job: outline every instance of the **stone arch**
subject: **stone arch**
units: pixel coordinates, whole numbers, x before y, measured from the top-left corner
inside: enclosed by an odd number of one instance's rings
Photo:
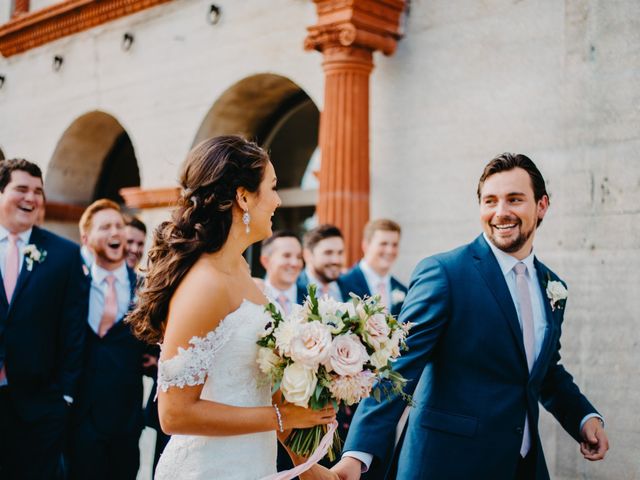
[[[317,157],[319,123],[320,113],[314,102],[300,86],[286,77],[275,74],[267,73],[250,76],[239,81],[227,89],[216,101],[204,118],[194,139],[194,145],[207,138],[225,134],[238,134],[254,140],[269,151],[278,179],[278,186],[283,204],[274,217],[274,229],[286,228],[301,233],[309,219],[315,212],[317,193],[314,183],[312,160]],[[251,261],[254,273],[261,271],[254,252]],[[312,182],[304,181],[310,177]]]
[[[84,206],[96,199],[106,197],[124,203],[118,192],[121,187],[140,186],[139,170],[132,143],[126,131],[116,119],[107,113],[99,111],[92,111],[77,118],[65,131],[58,142],[51,160],[48,165],[45,184],[45,191],[48,201],[65,204]]]

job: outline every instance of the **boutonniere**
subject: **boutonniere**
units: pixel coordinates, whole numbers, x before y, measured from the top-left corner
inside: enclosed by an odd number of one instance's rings
[[[553,281],[549,278],[547,282],[546,289],[546,293],[551,305],[552,311],[555,311],[556,308],[561,309],[563,308],[566,302],[568,295],[568,291],[564,285],[559,281]]]
[[[40,249],[34,244],[29,244],[22,248],[22,253],[24,254],[27,271],[33,270],[34,262],[41,263],[45,260],[47,253],[45,250]]]
[[[395,304],[403,302],[406,296],[405,292],[399,289],[396,289],[392,290],[391,295],[392,304]]]

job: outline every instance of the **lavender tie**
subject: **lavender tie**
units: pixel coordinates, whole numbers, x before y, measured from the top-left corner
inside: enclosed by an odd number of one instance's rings
[[[516,277],[517,294],[520,310],[520,316],[526,357],[529,372],[531,372],[535,358],[534,328],[533,321],[533,312],[529,288],[526,276],[527,268],[524,263],[520,262],[514,266]],[[527,415],[525,421],[524,432],[520,452],[521,456],[524,458],[530,449],[531,443],[531,438]]]

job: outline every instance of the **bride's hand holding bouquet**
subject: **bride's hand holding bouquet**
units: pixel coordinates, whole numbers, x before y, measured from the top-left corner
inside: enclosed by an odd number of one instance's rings
[[[393,369],[393,361],[406,346],[405,341],[410,325],[400,323],[386,311],[378,296],[361,298],[354,295],[349,303],[338,302],[327,297],[317,298],[315,285],[309,285],[309,294],[304,304],[283,317],[275,305],[269,304],[266,308],[272,319],[267,325],[259,341],[258,363],[261,370],[271,378],[274,393],[279,390],[286,401],[290,404],[320,412],[337,409],[340,404],[351,405],[371,395],[379,400],[381,393],[401,395],[410,401],[403,391],[406,380]],[[317,425],[304,428],[296,426],[283,443],[295,456],[307,458],[315,453],[328,430],[327,425]],[[328,429],[334,432],[327,447],[329,459],[333,461],[341,450],[341,441],[333,426]],[[281,408],[288,409],[286,402]]]

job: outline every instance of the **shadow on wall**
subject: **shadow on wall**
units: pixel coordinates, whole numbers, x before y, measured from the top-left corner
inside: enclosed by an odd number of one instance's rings
[[[100,198],[109,198],[120,204],[124,203],[118,192],[120,188],[140,185],[139,169],[132,142],[125,130],[113,116],[100,111],[95,111],[80,116],[65,130],[56,147],[45,176],[45,191],[47,199],[46,226],[58,233],[74,240],[78,241],[77,222],[83,209],[94,200]]]

